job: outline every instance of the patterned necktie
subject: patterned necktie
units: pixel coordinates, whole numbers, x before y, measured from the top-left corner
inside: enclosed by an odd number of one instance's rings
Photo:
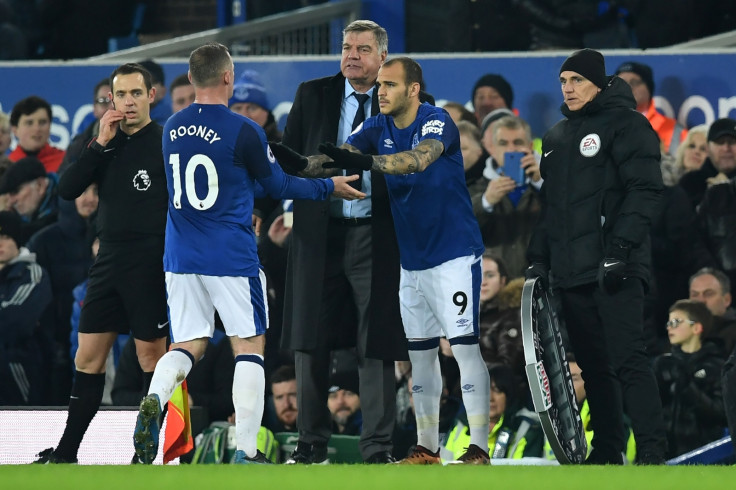
[[[368,94],[361,94],[354,92],[351,95],[357,99],[358,103],[358,109],[356,112],[352,125],[352,132],[365,120],[365,108],[364,106],[370,97]],[[359,176],[358,180],[350,182],[351,186],[360,191],[362,184],[362,170],[355,168],[346,170],[346,175],[357,175]]]

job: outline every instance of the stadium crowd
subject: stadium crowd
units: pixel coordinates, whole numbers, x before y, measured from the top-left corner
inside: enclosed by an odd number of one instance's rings
[[[337,200],[322,202],[256,199],[258,257],[267,278],[269,328],[265,334],[266,407],[261,424],[272,433],[299,432],[299,442],[288,463],[324,463],[330,433],[358,436],[364,462],[385,463],[416,456],[418,435],[423,438],[424,417],[417,417],[413,374],[399,315],[399,263],[394,234],[383,175],[365,170],[362,178],[372,189],[372,202],[349,206]],[[653,69],[639,62],[625,62],[613,71],[659,138],[659,160],[664,186],[646,239],[652,246],[642,322],[647,358],[656,375],[668,441],[667,457],[675,457],[725,435],[729,411],[735,417],[734,395],[736,319],[730,288],[736,278],[736,120],[724,118],[690,129],[656,111]],[[66,405],[73,390],[80,310],[84,303],[88,272],[98,250],[98,187],[93,182],[73,201],[59,197],[59,180],[99,134],[102,117],[112,106],[111,79],[89,84],[95,111],[65,151],[50,145],[51,105],[34,93],[16,103],[8,115],[0,113],[0,378],[0,406]],[[490,379],[490,420],[487,457],[553,459],[531,402],[525,371],[519,311],[529,243],[542,210],[543,177],[539,167],[546,149],[514,105],[513,83],[507,74],[488,73],[476,81],[469,104],[450,102],[444,108],[457,126],[469,199],[484,247],[480,282],[478,346]],[[463,381],[456,343],[442,337],[435,352],[440,362],[439,451],[423,457],[462,461],[471,442],[470,428],[475,423],[463,401]],[[230,348],[219,323],[204,358],[189,375],[189,404],[208,408],[207,422],[235,420],[231,395],[234,366]],[[299,87],[283,138],[284,144],[304,155],[316,154],[319,142],[342,144],[360,123],[332,126],[314,108],[317,88],[308,82]],[[103,404],[136,406],[147,391],[132,337],[122,336],[113,344],[106,362]],[[268,97],[268,86],[257,73],[237,66],[229,109],[256,122],[273,146],[281,140]],[[194,103],[194,90],[183,73],[166,87],[162,68],[152,60],[144,60],[157,90],[150,117],[163,127],[169,117]],[[363,60],[365,90],[376,100],[374,84],[387,50],[374,59],[364,53],[343,53],[342,72],[335,77],[339,92],[347,85],[346,59]],[[587,431],[592,429],[581,375],[574,356],[569,359]],[[352,113],[376,114],[377,102],[353,100],[346,91]],[[373,240],[364,257],[350,256],[360,240]],[[638,461],[632,435],[624,457],[631,463]],[[147,186],[145,174],[133,182],[140,190]],[[387,347],[385,338],[398,332],[401,338]],[[361,265],[363,273],[352,271],[351,265]]]

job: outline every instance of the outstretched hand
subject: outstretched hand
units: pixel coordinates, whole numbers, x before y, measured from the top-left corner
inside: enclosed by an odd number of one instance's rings
[[[331,143],[322,143],[317,147],[320,152],[332,158],[333,162],[329,162],[323,163],[322,167],[326,169],[332,169],[336,168],[347,169],[352,169],[371,170],[373,162],[373,156],[354,152],[349,150],[337,147]]]
[[[286,173],[295,175],[307,168],[308,164],[308,159],[304,156],[285,145],[278,142],[269,142],[269,146],[273,154]]]
[[[334,190],[332,195],[339,198],[347,200],[362,199],[366,197],[366,194],[352,187],[349,183],[358,179],[359,175],[351,175],[349,176],[337,176],[331,177],[334,183]]]

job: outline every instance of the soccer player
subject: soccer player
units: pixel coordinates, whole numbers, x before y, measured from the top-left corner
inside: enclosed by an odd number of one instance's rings
[[[233,92],[234,66],[227,47],[212,42],[194,50],[189,59],[189,77],[195,88],[195,103],[170,117],[163,130],[163,145],[169,200],[164,261],[173,347],[157,364],[148,394],[141,403],[134,435],[135,452],[144,463],[150,464],[157,454],[161,408],[203,354],[214,329],[214,311],[218,311],[231,341],[236,362],[233,383],[237,447],[234,463],[268,463],[267,457],[255,447],[263,410],[265,384],[263,366],[265,335],[268,321],[265,276],[259,265],[254,231],[251,226],[254,192],[257,183],[274,198],[327,199],[331,194],[346,199],[363,198],[364,194],[347,185],[356,177],[335,177],[331,179],[304,179],[285,175],[268,147],[263,130],[254,122],[228,110],[227,103]]]
[[[418,446],[401,464],[439,464],[439,414],[442,385],[438,355],[439,338],[443,336],[449,340],[460,370],[463,399],[468,416],[471,436],[470,445],[459,461],[471,464],[489,464],[488,448],[490,381],[478,344],[478,318],[483,246],[465,182],[458,129],[445,110],[418,101],[422,73],[420,65],[410,58],[402,57],[386,61],[377,74],[378,95],[381,114],[366,120],[339,149],[331,144],[320,145],[320,150],[335,161],[331,162],[323,156],[310,157],[304,173],[308,175],[324,163],[323,168],[355,168],[385,172],[400,253],[401,273],[399,297],[403,324],[409,344],[409,355],[414,373],[412,390],[417,420]]]

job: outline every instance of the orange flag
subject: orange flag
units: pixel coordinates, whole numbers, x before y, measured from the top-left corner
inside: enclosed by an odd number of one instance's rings
[[[164,451],[163,460],[165,464],[186,453],[193,449],[194,443],[191,431],[191,423],[186,379],[178,386],[168,403],[168,411],[164,442]]]

